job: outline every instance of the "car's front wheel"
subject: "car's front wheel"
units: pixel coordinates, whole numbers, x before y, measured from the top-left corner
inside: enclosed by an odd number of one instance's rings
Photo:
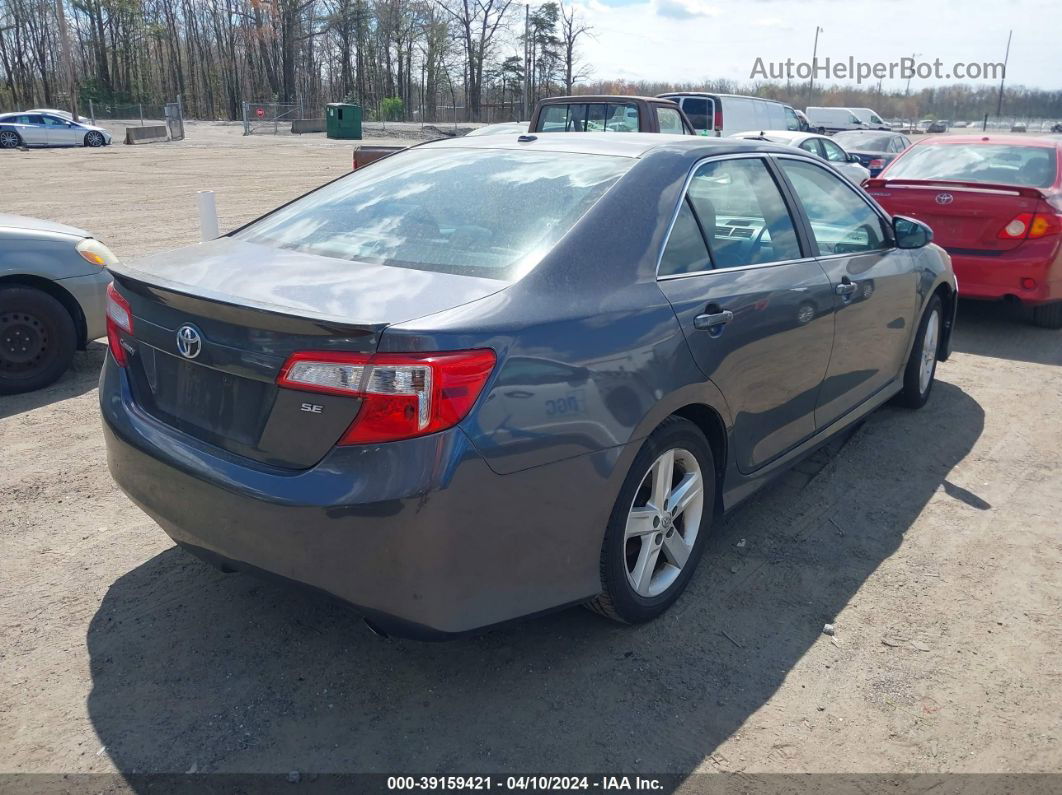
[[[85,135],[85,146],[96,148],[104,146],[106,142],[103,134],[97,131],[91,131]]]
[[[682,418],[671,417],[649,436],[636,457],[622,487],[606,531],[601,558],[602,593],[589,603],[590,608],[609,618],[626,623],[641,623],[655,618],[671,606],[685,588],[698,562],[712,519],[715,502],[715,469],[711,450],[704,436],[694,424]]]
[[[0,288],[0,394],[11,394],[30,391],[43,387],[57,380],[69,366],[77,343],[76,331],[72,318],[63,305],[54,297],[37,289],[21,287]]]
[[[904,374],[903,387],[896,397],[895,402],[899,405],[914,409],[920,408],[928,401],[935,378],[935,373],[943,330],[943,306],[939,295],[933,295],[923,314]]]
[[[22,141],[20,135],[16,132],[9,130],[2,130],[0,133],[0,148],[5,149],[17,148],[22,145]]]

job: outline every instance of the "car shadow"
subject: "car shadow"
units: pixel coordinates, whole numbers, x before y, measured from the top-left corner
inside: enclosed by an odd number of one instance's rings
[[[1062,365],[1062,331],[1035,327],[1029,322],[1027,309],[1014,303],[964,300],[960,300],[956,325],[952,343],[953,350],[963,353],[1041,364]]]
[[[108,349],[106,344],[99,342],[90,342],[86,350],[75,352],[70,368],[54,383],[41,389],[21,394],[0,396],[0,419],[26,412],[60,401],[79,396],[95,388],[98,384],[101,369]]]
[[[983,430],[984,414],[977,402],[956,386],[939,381],[928,405],[919,413],[889,408],[876,412],[844,443],[822,450],[715,525],[704,558],[686,593],[667,614],[647,626],[618,626],[577,608],[442,644],[376,638],[348,610],[331,599],[240,575],[225,575],[172,547],[112,583],[86,634],[92,681],[87,710],[107,754],[134,789],[149,787],[135,772],[381,772],[424,773],[605,771],[689,774],[769,700],[811,646],[832,641],[822,634],[879,565],[903,544],[904,535],[934,494],[949,500],[946,476],[970,451]],[[981,498],[965,490],[956,498],[975,503]],[[160,532],[145,518],[144,532]]]

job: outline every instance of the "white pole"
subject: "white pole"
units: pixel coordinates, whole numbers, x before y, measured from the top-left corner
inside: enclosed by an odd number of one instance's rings
[[[215,195],[213,191],[206,190],[197,192],[201,235],[202,242],[210,241],[219,237],[219,226],[216,208]]]

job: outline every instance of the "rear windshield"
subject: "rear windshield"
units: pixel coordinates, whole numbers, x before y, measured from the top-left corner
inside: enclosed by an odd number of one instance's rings
[[[844,146],[850,148],[860,148],[872,151],[887,151],[889,147],[892,136],[859,131],[837,133],[834,138]]]
[[[396,154],[321,189],[260,220],[235,235],[241,240],[335,258],[433,271],[514,280],[533,267],[574,224],[634,162],[631,158],[595,155],[475,149],[424,148]]]
[[[1057,171],[1055,148],[982,143],[917,146],[895,162],[888,172],[888,178],[901,179],[960,181],[1043,188],[1054,185]]]
[[[543,106],[536,131],[549,132],[636,132],[640,131],[639,110],[637,104],[606,103],[593,103],[552,104]]]

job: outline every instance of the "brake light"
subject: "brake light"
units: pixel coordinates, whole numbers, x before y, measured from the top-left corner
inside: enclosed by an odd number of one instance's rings
[[[713,122],[715,131],[720,134],[723,129],[723,115],[721,105],[718,101],[715,103],[714,118]]]
[[[872,178],[864,181],[864,187],[868,189],[873,188],[882,188],[886,186],[887,182],[885,179],[877,178]]]
[[[117,364],[124,368],[127,364],[126,350],[122,347],[119,331],[123,331],[131,335],[133,331],[133,318],[130,306],[124,297],[119,294],[112,283],[107,286],[106,297],[106,325],[107,335],[110,351]]]
[[[877,158],[869,161],[868,168],[872,170],[880,170],[884,168],[885,164],[884,159]]]
[[[1062,233],[1062,219],[1055,213],[1030,213],[1026,212],[1018,215],[1005,225],[999,232],[997,237],[1004,240],[1031,239],[1037,239]]]
[[[370,355],[327,352],[298,352],[291,355],[279,373],[276,383],[279,387],[361,398],[362,404],[354,421],[339,441],[340,445],[370,444],[415,437],[448,429],[465,418],[477,400],[496,362],[494,350],[478,349],[452,352],[377,354]]]

